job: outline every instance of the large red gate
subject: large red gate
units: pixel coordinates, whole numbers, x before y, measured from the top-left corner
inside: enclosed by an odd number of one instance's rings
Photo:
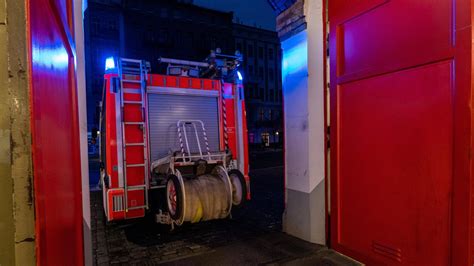
[[[79,137],[77,91],[75,79],[75,47],[73,38],[72,13],[72,0],[35,0],[28,1],[29,49],[31,84],[31,118],[33,146],[34,181],[36,220],[37,261],[39,265],[83,265],[82,211],[81,190],[81,165],[79,153]]]
[[[395,0],[330,0],[329,7],[331,62],[331,175],[331,244],[335,249],[371,265],[466,265],[473,263],[473,253],[470,249],[471,221],[471,121],[471,10],[469,1]]]

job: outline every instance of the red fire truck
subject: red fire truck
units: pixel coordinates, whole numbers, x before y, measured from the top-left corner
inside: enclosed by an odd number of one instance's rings
[[[241,60],[241,55],[224,55],[214,50],[204,62],[197,62],[165,58],[160,58],[160,64],[167,74],[150,74],[150,64],[144,60],[107,58],[100,127],[101,180],[105,213],[108,221],[122,220],[143,217],[149,213],[155,216],[157,222],[175,225],[229,217],[232,208],[240,207],[250,198],[248,150],[246,116],[242,76],[238,70]]]

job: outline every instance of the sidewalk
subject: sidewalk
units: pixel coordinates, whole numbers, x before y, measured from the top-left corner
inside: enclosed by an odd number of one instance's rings
[[[216,249],[208,253],[171,262],[164,263],[167,265],[204,265],[215,266],[222,265],[298,265],[314,265],[337,266],[356,266],[362,265],[323,246],[312,244],[279,232],[273,232],[257,237],[240,241],[236,243]]]

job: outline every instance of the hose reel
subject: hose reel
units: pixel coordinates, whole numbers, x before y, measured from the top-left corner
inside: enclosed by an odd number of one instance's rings
[[[184,222],[196,223],[202,221],[227,218],[230,214],[233,206],[241,206],[245,200],[246,192],[246,184],[242,174],[237,170],[233,170],[228,173],[223,166],[217,165],[210,173],[187,179],[183,178],[177,169],[174,174],[169,174],[166,189],[166,196],[168,211],[175,224],[180,225]]]

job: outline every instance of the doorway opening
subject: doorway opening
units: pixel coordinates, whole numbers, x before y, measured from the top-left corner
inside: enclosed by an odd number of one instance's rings
[[[203,260],[210,251],[223,255],[216,263],[230,256],[242,261],[254,257],[263,262],[289,258],[281,250],[288,249],[287,245],[274,249],[261,243],[262,239],[292,243],[303,248],[293,254],[302,254],[315,246],[282,234],[282,216],[284,209],[283,140],[281,65],[281,51],[280,42],[274,28],[275,19],[273,9],[264,1],[262,10],[268,13],[273,29],[255,27],[219,7],[215,9],[216,1],[139,1],[133,3],[121,4],[90,0],[84,14],[89,161],[92,236],[94,261],[100,263],[144,261],[162,262],[180,260],[191,257],[197,261]],[[169,186],[168,175],[161,184],[161,165],[151,172],[147,185],[156,188],[134,206],[142,211],[136,218],[121,220],[108,214],[111,210],[123,213],[124,217],[133,216],[131,196],[116,194],[107,202],[110,193],[121,193],[119,189],[127,190],[126,185],[134,174],[126,165],[113,164],[107,173],[108,160],[115,160],[115,156],[126,158],[128,164],[136,150],[144,150],[149,165],[170,155],[173,161],[182,164],[187,163],[188,150],[199,153],[204,150],[203,170],[206,174],[212,164],[206,157],[206,149],[213,154],[220,148],[231,160],[217,163],[231,169],[241,170],[247,183],[247,200],[243,206],[233,207],[231,214],[225,218],[194,223],[206,215],[206,206],[197,207],[193,218],[179,226],[167,224],[164,213],[172,206],[179,206],[179,183]],[[214,73],[205,67],[214,55],[215,60],[228,56],[240,61],[232,80],[228,78],[233,72],[230,60],[226,61],[225,73]],[[194,178],[186,179],[186,175],[197,175],[201,166],[195,165],[180,169],[184,182],[195,182]],[[108,145],[114,134],[119,132],[123,135],[115,140],[123,139],[124,153],[117,155],[116,146]],[[127,108],[143,107],[137,120],[127,120]],[[247,249],[250,244],[260,246],[243,256],[228,249]],[[113,109],[116,97],[124,91],[122,109]],[[117,129],[109,122],[120,113],[124,118],[116,122],[125,124]],[[133,67],[134,62],[140,62],[136,72],[142,74],[124,73]],[[177,127],[176,123],[181,120],[194,120]],[[133,135],[135,129],[145,131],[144,135]],[[142,96],[131,96],[130,89],[139,92]],[[129,179],[115,178],[115,171]],[[246,14],[231,5],[227,9]],[[232,187],[233,194],[243,190]],[[131,209],[127,213],[117,206]],[[143,163],[133,162],[134,167]]]

